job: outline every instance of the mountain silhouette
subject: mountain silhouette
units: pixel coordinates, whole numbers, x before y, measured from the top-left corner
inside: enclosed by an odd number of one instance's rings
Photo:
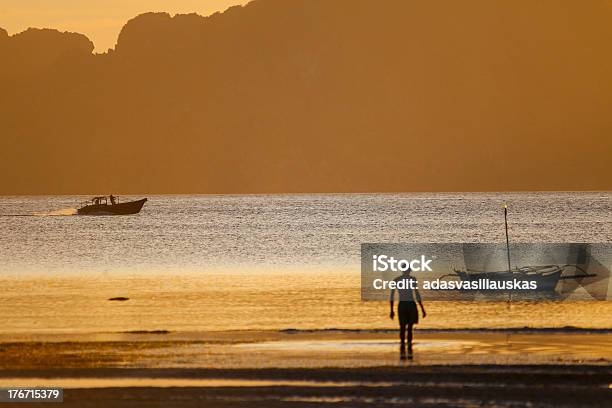
[[[83,35],[34,28],[10,36],[0,29],[0,194],[137,193],[232,193],[533,190],[611,190],[612,104],[612,7],[606,2],[576,2],[572,0],[498,1],[312,0],[258,0],[210,16],[146,13],[129,20],[120,32],[116,46],[103,54],[93,54],[93,43]]]

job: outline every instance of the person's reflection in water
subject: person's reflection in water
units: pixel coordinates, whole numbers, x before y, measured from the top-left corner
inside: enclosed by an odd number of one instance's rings
[[[419,304],[424,319],[426,314],[417,285],[417,280],[410,273],[411,271],[409,267],[402,275],[394,279],[398,284],[405,279],[405,284],[404,289],[392,289],[390,293],[390,318],[394,319],[395,314],[394,309],[394,295],[396,290],[399,296],[398,308],[397,312],[400,328],[400,359],[406,359],[406,333],[407,331],[408,353],[409,357],[412,358],[413,325],[418,323],[419,317],[416,302]]]

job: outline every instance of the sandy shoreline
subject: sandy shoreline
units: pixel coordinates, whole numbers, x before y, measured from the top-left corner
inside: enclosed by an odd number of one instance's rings
[[[227,331],[229,332],[123,333],[33,335],[26,337],[0,337],[0,359],[3,369],[95,368],[223,368],[234,369],[356,367],[396,366],[400,364],[397,334],[392,331]],[[608,331],[537,331],[509,332],[499,331],[416,331],[412,365],[488,365],[588,364],[612,365],[612,337]]]

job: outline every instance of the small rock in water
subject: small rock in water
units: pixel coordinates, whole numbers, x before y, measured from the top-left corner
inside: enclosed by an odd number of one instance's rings
[[[168,334],[171,332],[167,330],[133,330],[131,331],[126,331],[122,333],[135,334]]]
[[[126,301],[130,299],[126,297],[112,297],[114,298],[110,298],[107,300],[112,301]]]

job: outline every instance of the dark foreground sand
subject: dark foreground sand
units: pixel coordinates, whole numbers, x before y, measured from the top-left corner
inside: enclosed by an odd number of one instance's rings
[[[278,407],[287,406],[308,407],[313,406],[358,407],[392,406],[396,405],[466,407],[482,406],[519,407],[531,406],[562,407],[593,406],[612,407],[612,368],[605,366],[408,366],[402,367],[355,368],[347,369],[246,369],[224,370],[202,369],[85,369],[3,372],[3,376],[24,376],[91,379],[93,388],[65,389],[64,407]],[[164,379],[167,383],[198,380],[205,385],[197,387],[147,387],[141,386],[96,388],[96,381],[107,378],[122,379],[127,386],[131,380]],[[206,385],[206,379],[240,379],[232,386]],[[252,380],[269,381],[266,385],[248,383]],[[49,404],[37,404],[43,407]]]

